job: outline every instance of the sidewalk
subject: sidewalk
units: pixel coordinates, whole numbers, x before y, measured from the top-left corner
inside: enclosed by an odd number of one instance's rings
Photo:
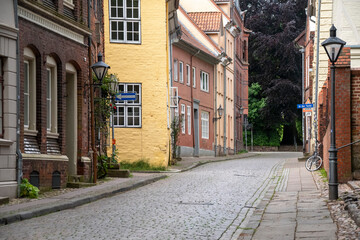
[[[286,160],[281,178],[285,181],[285,186],[280,189],[275,185],[270,187],[261,203],[257,207],[244,230],[237,239],[251,239],[255,240],[262,239],[275,239],[279,240],[292,239],[322,239],[326,240],[337,239],[336,234],[337,228],[331,217],[326,204],[326,199],[322,198],[320,192],[317,188],[311,173],[306,170],[303,162],[298,162],[297,159]]]
[[[13,205],[8,205],[0,206],[0,225],[3,225],[55,212],[72,208],[98,200],[102,198],[109,197],[116,194],[134,189],[154,182],[166,178],[168,173],[173,173],[186,171],[201,165],[212,162],[224,161],[234,159],[247,158],[258,154],[252,153],[245,153],[238,155],[232,155],[220,157],[202,157],[198,158],[190,157],[183,158],[176,166],[171,166],[169,170],[164,172],[152,172],[142,173],[138,172],[132,173],[133,177],[129,178],[118,178],[102,184],[86,188],[81,188],[71,192],[56,196]]]

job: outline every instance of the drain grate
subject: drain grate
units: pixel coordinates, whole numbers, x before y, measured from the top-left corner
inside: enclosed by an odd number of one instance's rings
[[[214,203],[208,202],[186,202],[180,201],[179,204],[184,205],[198,205],[202,206],[201,205],[205,206],[209,206],[214,205]]]
[[[238,174],[234,174],[234,176],[243,177],[257,177],[253,175],[252,175]]]

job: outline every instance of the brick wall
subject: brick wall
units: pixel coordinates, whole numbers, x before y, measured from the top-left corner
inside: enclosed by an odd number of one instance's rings
[[[350,59],[350,48],[344,48],[336,64],[335,75],[335,127],[336,147],[342,146],[351,142],[351,82]],[[320,97],[320,102],[321,106],[319,110],[319,134],[323,144],[323,152],[324,166],[327,171],[329,171],[329,161],[328,157],[329,155],[328,150],[330,146],[330,114],[331,114],[330,110],[331,92],[330,73],[329,71],[327,82],[323,85]],[[352,179],[351,162],[351,148],[347,147],[338,151],[338,179],[340,183],[348,181]]]
[[[351,74],[351,126],[352,142],[356,141],[360,139],[360,70],[354,70]],[[351,149],[352,151],[352,171],[360,170],[360,143],[359,143],[352,145]]]

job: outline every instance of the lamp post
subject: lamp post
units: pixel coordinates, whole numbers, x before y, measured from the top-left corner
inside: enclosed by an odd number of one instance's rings
[[[115,96],[118,91],[118,83],[116,77],[113,75],[111,75],[111,79],[110,86],[111,94],[112,106],[113,108],[111,116],[112,134],[112,155],[114,155],[116,149],[115,145],[114,130],[114,109],[116,109],[115,102]]]
[[[329,200],[336,200],[338,197],[338,186],[337,163],[337,154],[335,132],[335,63],[337,60],[343,47],[347,43],[342,40],[336,37],[336,29],[333,24],[330,30],[330,37],[323,42],[322,45],[325,49],[331,63],[332,64],[330,68],[331,76],[331,135],[329,153]]]
[[[94,112],[95,108],[94,106],[93,87],[93,83],[91,86],[91,109],[92,107],[91,116],[91,133],[93,156],[93,182],[96,183],[97,181],[97,153],[95,143],[95,127]],[[98,58],[98,62],[97,62],[91,66],[91,68],[95,74],[100,83],[101,86],[102,82],[102,81],[107,72],[107,71],[110,67],[109,65],[105,64],[102,60],[102,55],[99,51]]]

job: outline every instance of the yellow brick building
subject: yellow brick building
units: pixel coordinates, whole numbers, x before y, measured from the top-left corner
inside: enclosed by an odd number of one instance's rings
[[[135,91],[137,95],[137,101],[118,101],[116,105],[116,111],[114,120],[116,147],[120,161],[135,162],[141,160],[147,161],[154,166],[167,166],[170,154],[170,139],[168,97],[169,99],[169,74],[168,63],[169,59],[168,28],[168,5],[174,1],[154,0],[105,0],[104,5],[105,59],[107,64],[111,66],[110,73],[116,74],[120,85],[120,91]]]

